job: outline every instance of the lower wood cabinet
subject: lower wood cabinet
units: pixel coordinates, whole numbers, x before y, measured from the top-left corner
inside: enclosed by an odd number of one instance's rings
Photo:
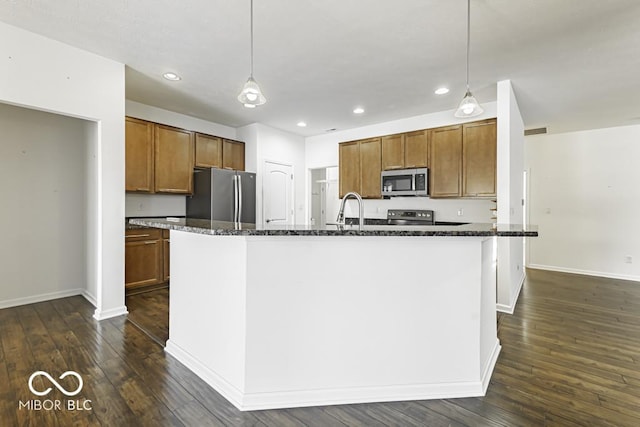
[[[168,238],[163,238],[163,230],[151,228],[125,230],[125,288],[128,289],[144,286],[161,284],[167,281],[169,276],[168,261],[169,253]]]

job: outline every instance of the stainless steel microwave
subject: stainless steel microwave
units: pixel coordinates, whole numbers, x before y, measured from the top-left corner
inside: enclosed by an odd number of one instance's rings
[[[381,192],[383,197],[402,196],[428,196],[428,168],[418,168],[416,169],[405,169],[382,171],[381,176]]]

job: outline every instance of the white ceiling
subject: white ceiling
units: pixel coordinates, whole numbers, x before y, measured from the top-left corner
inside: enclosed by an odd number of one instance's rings
[[[253,110],[244,108],[235,98],[249,75],[249,0],[5,0],[0,2],[0,20],[126,64],[126,95],[128,99],[235,127],[257,122],[305,136],[321,134],[331,128],[343,129],[455,108],[465,91],[466,0],[254,0],[255,64],[254,74],[269,102]],[[527,128],[547,126],[551,133],[640,123],[640,0],[471,0],[471,89],[480,102],[496,101],[496,81],[511,79]],[[160,77],[166,71],[177,72],[184,80],[168,83]],[[452,90],[445,96],[435,96],[433,91],[443,84]],[[366,113],[358,117],[351,112],[356,105],[364,106]],[[309,123],[305,129],[295,126],[300,119]]]

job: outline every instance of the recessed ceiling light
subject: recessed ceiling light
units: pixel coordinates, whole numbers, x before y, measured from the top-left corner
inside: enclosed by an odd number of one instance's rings
[[[172,72],[167,72],[163,74],[163,76],[164,78],[171,81],[177,81],[181,80],[181,77],[178,75]]]
[[[436,89],[434,93],[438,95],[443,95],[448,93],[449,91],[449,89],[445,87],[441,87],[437,89]]]
[[[301,121],[297,123],[297,126],[300,127],[305,127],[308,125],[303,121]]]
[[[353,111],[354,114],[360,114],[364,113],[365,110],[361,107],[356,107]]]

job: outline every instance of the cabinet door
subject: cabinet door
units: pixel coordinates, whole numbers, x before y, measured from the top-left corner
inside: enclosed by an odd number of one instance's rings
[[[156,192],[172,193],[179,194],[188,194],[192,192],[193,169],[193,134],[189,131],[174,128],[162,125],[155,125],[155,188]]]
[[[163,281],[165,282],[169,281],[170,275],[170,249],[169,230],[162,230],[163,242]]]
[[[198,167],[213,168],[211,167],[222,168],[222,138],[211,136],[197,133],[195,136],[195,166]]]
[[[419,130],[421,131],[410,132],[405,134],[404,153],[404,162],[406,168],[420,168],[429,167],[429,134],[428,130]]]
[[[127,117],[125,124],[125,147],[126,191],[153,192],[153,124],[145,121]]]
[[[351,142],[343,143],[339,144],[339,197],[342,198],[347,193],[352,191],[360,193],[360,156],[359,141],[353,141]]]
[[[245,171],[245,146],[243,142],[241,142],[224,139],[223,142],[223,168],[227,169],[231,169],[241,171]]]
[[[431,136],[430,183],[430,197],[459,197],[461,193],[462,149],[462,125],[433,129]]]
[[[492,197],[496,195],[496,164],[497,160],[496,155],[496,120],[477,122],[463,125],[463,196],[468,197]]]
[[[371,139],[360,141],[360,163],[361,189],[360,193],[363,198],[381,198],[381,163],[382,155],[381,138]]]
[[[401,169],[405,167],[405,134],[398,134],[396,135],[385,136],[381,138],[382,150],[382,169],[385,170]]]
[[[163,282],[163,277],[162,254],[163,249],[162,244],[162,239],[154,239],[150,240],[134,241],[125,243],[125,288],[131,288],[139,286],[159,284]]]

